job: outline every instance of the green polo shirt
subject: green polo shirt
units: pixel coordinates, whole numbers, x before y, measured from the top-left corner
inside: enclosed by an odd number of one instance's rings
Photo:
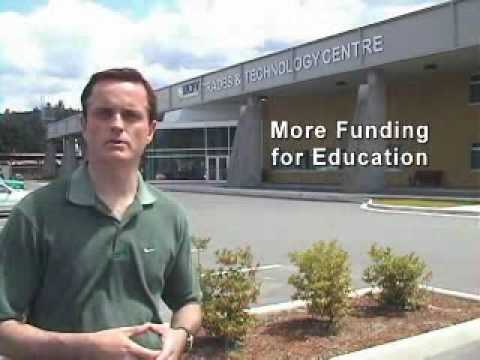
[[[191,244],[185,212],[172,199],[143,181],[139,174],[139,187],[134,201],[120,220],[112,216],[108,208],[96,195],[86,167],[81,166],[69,179],[58,180],[30,194],[15,207],[0,235],[0,320],[17,319],[46,330],[65,332],[91,332],[114,327],[135,325],[149,322],[162,323],[158,309],[161,298],[174,311],[189,302],[199,302],[201,298],[197,275],[192,267],[191,254]],[[152,348],[159,348],[158,337],[152,332],[136,339],[140,344]]]

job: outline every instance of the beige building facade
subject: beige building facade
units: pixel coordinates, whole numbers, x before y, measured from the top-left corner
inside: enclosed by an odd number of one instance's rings
[[[424,144],[411,140],[386,140],[388,146],[398,146],[402,152],[424,152],[428,154],[429,163],[427,167],[411,166],[390,167],[385,170],[386,185],[390,187],[412,187],[416,172],[433,171],[441,174],[440,186],[450,188],[478,188],[480,184],[480,169],[472,157],[476,156],[475,144],[480,144],[480,105],[470,103],[472,72],[448,72],[434,69],[417,76],[389,81],[386,87],[386,119],[404,125],[429,125],[429,141]],[[304,163],[299,167],[282,167],[272,166],[272,151],[276,146],[286,151],[306,153],[315,147],[337,148],[346,148],[345,140],[337,140],[335,134],[337,120],[353,121],[357,94],[352,90],[337,90],[337,93],[318,96],[285,96],[269,97],[265,107],[265,116],[263,124],[263,164],[265,181],[275,183],[295,183],[318,184],[341,186],[345,172],[343,168],[335,167],[316,167]],[[324,125],[329,135],[324,139],[271,139],[271,127],[272,121],[288,120],[290,126]]]

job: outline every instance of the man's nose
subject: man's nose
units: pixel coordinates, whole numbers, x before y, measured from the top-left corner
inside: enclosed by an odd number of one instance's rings
[[[121,113],[117,111],[117,112],[114,113],[111,122],[111,128],[112,130],[123,131],[124,127],[124,125],[123,118]]]

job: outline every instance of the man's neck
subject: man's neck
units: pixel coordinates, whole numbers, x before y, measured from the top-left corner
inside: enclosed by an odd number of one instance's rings
[[[137,192],[138,182],[137,167],[131,166],[120,167],[116,166],[110,166],[106,164],[88,162],[88,171],[97,195],[110,209],[113,215],[118,218],[121,218],[128,207],[133,201]]]

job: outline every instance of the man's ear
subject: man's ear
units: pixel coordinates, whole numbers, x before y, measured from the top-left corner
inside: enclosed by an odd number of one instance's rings
[[[152,141],[156,130],[156,126],[157,122],[156,120],[152,120],[149,126],[149,144]]]
[[[86,117],[82,114],[80,118],[81,125],[81,129],[83,133],[84,132],[86,128]]]
[[[82,114],[80,118],[82,136],[85,141],[86,141],[86,123],[87,121],[84,115]]]

